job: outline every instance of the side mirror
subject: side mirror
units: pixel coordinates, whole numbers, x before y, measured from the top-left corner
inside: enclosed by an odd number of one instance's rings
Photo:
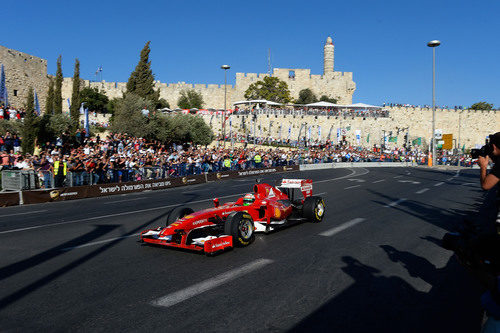
[[[220,203],[218,198],[214,198],[213,201],[214,205],[216,208],[219,207]]]

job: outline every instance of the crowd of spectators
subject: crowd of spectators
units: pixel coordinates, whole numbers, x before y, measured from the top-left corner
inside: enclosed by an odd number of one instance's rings
[[[257,113],[267,115],[282,115],[301,116],[305,115],[320,116],[347,117],[362,117],[366,118],[370,117],[375,118],[385,118],[389,117],[389,111],[382,109],[368,108],[370,109],[354,108],[349,108],[345,109],[339,108],[315,108],[293,109],[267,108],[262,108],[260,109],[235,109],[233,113],[235,115],[248,115]]]
[[[24,119],[25,115],[26,114],[24,109],[20,108],[17,109],[11,106],[6,106],[2,104],[1,106],[0,104],[0,119],[11,120],[19,120]]]
[[[328,143],[316,143],[302,148],[240,145],[232,147],[231,142],[226,142],[226,147],[205,147],[173,144],[168,146],[158,141],[150,141],[121,134],[110,134],[103,139],[98,135],[92,139],[85,138],[85,130],[79,130],[75,136],[63,135],[55,140],[35,147],[34,154],[20,154],[20,139],[15,135],[7,132],[0,140],[0,161],[3,169],[31,170],[37,175],[40,188],[134,181],[149,179],[166,178],[221,171],[316,163],[342,162],[408,161],[417,164],[427,164],[427,153],[417,148],[409,150],[397,147],[390,149],[353,147],[347,143],[340,145]],[[438,157],[438,163],[466,165],[471,162],[466,156],[445,155]],[[265,142],[261,137],[258,141]]]

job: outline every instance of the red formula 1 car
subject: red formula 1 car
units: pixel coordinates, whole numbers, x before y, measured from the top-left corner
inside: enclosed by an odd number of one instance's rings
[[[146,243],[199,251],[203,251],[208,255],[235,246],[248,246],[253,240],[256,232],[268,232],[285,225],[299,221],[321,222],[325,212],[325,204],[323,198],[316,196],[312,196],[312,180],[294,179],[283,179],[280,186],[274,187],[264,183],[254,185],[253,192],[247,194],[236,201],[220,205],[218,198],[214,199],[214,207],[195,212],[190,207],[177,207],[170,214],[167,220],[166,227],[145,230],[140,235],[140,240]]]

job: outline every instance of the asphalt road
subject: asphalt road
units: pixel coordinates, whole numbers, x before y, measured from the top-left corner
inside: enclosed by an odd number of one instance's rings
[[[479,189],[477,171],[435,171],[413,168],[353,168],[291,173],[286,174],[287,178],[313,178],[315,194],[321,193],[327,204],[326,218],[320,224],[302,223],[268,235],[259,235],[249,247],[235,249],[212,258],[195,253],[141,245],[135,235],[146,228],[164,224],[170,209],[181,204],[189,204],[194,210],[212,206],[212,197],[219,197],[223,203],[251,190],[254,179],[241,179],[166,190],[82,200],[4,208],[0,212],[0,331],[65,331],[258,332],[262,331],[403,332],[475,332],[480,326],[479,288],[450,253],[438,245],[445,232],[457,227],[465,216],[474,217],[486,194]],[[273,184],[284,174],[262,176],[263,181]]]

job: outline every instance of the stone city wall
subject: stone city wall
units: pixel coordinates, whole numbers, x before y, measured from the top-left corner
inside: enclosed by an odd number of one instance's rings
[[[361,135],[360,146],[369,147],[383,142],[384,132],[389,137],[389,132],[398,137],[397,146],[403,145],[404,134],[408,133],[410,142],[419,137],[428,144],[431,133],[432,123],[432,109],[425,108],[387,107],[391,116],[387,118],[355,117],[313,116],[270,115],[258,114],[255,124],[255,131],[257,136],[265,136],[279,139],[281,126],[281,137],[287,140],[289,127],[291,127],[291,139],[296,141],[302,124],[306,124],[301,133],[302,138],[311,126],[311,140],[317,140],[319,127],[321,126],[321,136],[324,141],[330,135],[332,141],[337,143],[337,128],[351,129],[346,132],[346,140],[352,143],[356,142],[356,131],[359,130]],[[442,109],[436,109],[436,129],[441,129],[443,134],[453,134],[454,141],[453,146],[470,148],[484,144],[487,135],[500,131],[500,111],[485,111]],[[232,131],[242,134],[246,132],[251,134],[254,129],[254,122],[252,116],[234,115],[230,117],[232,124]],[[206,123],[211,126],[215,134],[220,134],[221,120],[220,116],[205,115],[203,117]],[[230,132],[229,118],[226,123],[226,134]],[[394,143],[389,143],[389,146],[394,146]],[[369,134],[369,142],[366,141]]]
[[[4,65],[9,103],[17,108],[21,108],[25,105],[28,92],[31,87],[35,89],[37,93],[41,109],[44,110],[48,87],[47,66],[47,60],[43,59],[21,52],[1,46],[0,47],[0,64]]]

